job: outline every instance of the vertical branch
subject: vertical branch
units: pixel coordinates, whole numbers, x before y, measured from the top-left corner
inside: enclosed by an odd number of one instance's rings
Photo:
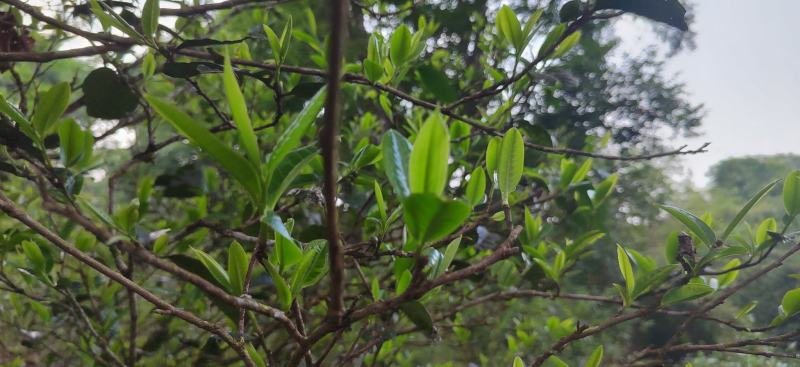
[[[328,57],[328,90],[324,116],[324,125],[319,136],[325,168],[323,193],[325,198],[327,237],[329,245],[330,275],[331,280],[329,306],[329,316],[338,322],[343,315],[344,269],[344,251],[339,238],[338,221],[338,216],[336,204],[337,198],[338,131],[337,122],[341,114],[341,75],[343,56],[343,48],[347,9],[347,0],[332,0],[331,23],[332,27]]]

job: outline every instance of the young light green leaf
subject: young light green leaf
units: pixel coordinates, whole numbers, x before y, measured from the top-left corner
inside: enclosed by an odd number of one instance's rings
[[[294,243],[294,241],[276,232],[275,239],[275,250],[280,270],[282,271],[287,268],[302,261],[303,257],[303,252],[298,245]],[[291,232],[293,225],[293,219],[289,218],[287,221],[286,228],[288,232]]]
[[[669,264],[678,264],[677,258],[678,254],[679,240],[678,241],[679,232],[673,230],[667,237],[665,244],[665,250],[664,254],[666,262]]]
[[[738,277],[739,270],[733,270],[721,275],[718,277],[719,287],[721,288],[726,286],[732,283]],[[737,258],[730,260],[727,264],[723,266],[721,270],[725,271],[736,268],[741,265],[741,260]]]
[[[434,112],[429,116],[417,135],[410,155],[409,168],[409,181],[411,193],[429,193],[437,195],[441,195],[446,185],[448,177],[449,139],[449,133],[438,112]]]
[[[70,167],[78,164],[91,158],[92,150],[92,146],[94,142],[93,136],[88,132],[84,132],[76,122],[72,119],[66,119],[59,125],[58,131],[61,151],[61,160],[65,167]]]
[[[381,220],[386,223],[388,216],[386,205],[383,196],[381,187],[375,179],[373,182],[373,188],[376,202]]]
[[[232,67],[229,55],[226,51],[224,59],[223,78],[223,83],[226,96],[231,109],[232,115],[237,128],[240,142],[245,151],[247,156],[254,165],[258,166],[260,163],[260,156],[257,139],[248,113],[246,104]]]
[[[512,366],[513,367],[525,367],[523,360],[518,356],[517,355],[514,359]]]
[[[55,85],[41,95],[39,102],[36,106],[32,119],[32,125],[40,136],[46,136],[64,112],[69,104],[70,94],[70,85],[66,82],[62,82]]]
[[[412,274],[411,274],[410,270],[406,269],[401,273],[400,277],[396,280],[395,294],[399,296],[405,292],[409,285],[412,278]]]
[[[224,269],[215,259],[203,251],[192,247],[190,250],[196,259],[203,263],[203,264],[217,282],[221,284],[224,288],[230,292],[232,292],[231,282],[227,272]]]
[[[148,52],[143,56],[141,68],[143,78],[146,80],[154,75],[157,67],[155,58],[152,53]]]
[[[425,244],[442,238],[456,230],[467,218],[471,211],[468,205],[460,201],[452,201],[440,198],[439,196],[429,193],[422,193],[418,194],[411,194],[404,202],[404,215],[409,233],[416,240],[418,244]]]
[[[146,0],[145,4],[144,4],[142,13],[141,22],[142,29],[144,36],[153,41],[159,24],[160,9],[159,0]]]
[[[556,48],[552,55],[553,58],[557,58],[562,56],[572,49],[579,41],[581,37],[581,31],[575,31],[575,32],[566,37]]]
[[[584,367],[599,367],[603,357],[604,349],[602,345],[600,345],[596,348],[595,348],[584,364]]]
[[[293,299],[292,292],[284,277],[280,274],[277,268],[269,261],[265,261],[264,265],[271,277],[276,288],[278,295],[278,299],[280,303],[283,310],[287,310],[290,308]]]
[[[514,11],[508,5],[503,5],[498,12],[496,18],[496,24],[499,32],[515,49],[518,54],[521,53],[524,48],[525,36],[523,35],[521,26]]]
[[[508,204],[508,199],[511,192],[515,191],[517,185],[521,179],[524,167],[524,144],[521,133],[515,128],[511,128],[505,134],[502,140],[499,153],[497,170],[498,182],[498,187],[501,193],[503,204]]]
[[[767,195],[778,182],[780,180],[775,180],[761,188],[740,210],[726,228],[723,233],[720,237],[720,241],[725,241],[729,235],[733,232],[737,225],[741,222],[744,217],[761,199]]]
[[[482,167],[478,167],[473,170],[467,183],[465,197],[470,204],[473,207],[483,202],[486,189],[486,181],[485,172]]]
[[[390,39],[390,56],[392,63],[396,68],[404,64],[410,57],[412,50],[412,35],[406,24],[401,24],[393,33]]]
[[[378,278],[374,277],[371,281],[371,285],[370,289],[372,297],[374,301],[377,301],[381,299],[381,295],[380,282]]]
[[[800,312],[800,288],[797,288],[786,292],[782,300],[781,305],[784,314],[787,318],[792,316]]]
[[[146,214],[149,208],[149,203],[155,181],[152,176],[144,176],[139,180],[138,187],[138,202],[139,206],[138,210],[140,219]]]
[[[659,205],[659,207],[666,211],[683,224],[694,234],[709,247],[715,246],[717,239],[715,234],[711,228],[702,220],[684,209],[669,205]]]
[[[555,50],[556,44],[561,38],[566,30],[566,24],[562,23],[557,25],[554,29],[549,32],[540,48],[538,52],[538,58],[544,59],[550,57]]]
[[[490,177],[491,181],[495,184],[497,183],[497,170],[500,152],[500,148],[502,143],[502,138],[498,137],[491,137],[487,145],[485,160],[486,165],[487,173]]]
[[[755,233],[754,238],[756,245],[763,245],[768,243],[769,237],[768,232],[777,232],[777,221],[773,218],[767,218],[759,224],[757,228]]]
[[[37,244],[32,241],[27,240],[22,242],[22,248],[28,262],[34,271],[40,274],[43,274],[47,272],[47,261],[41,250]]]
[[[244,283],[249,264],[249,259],[241,244],[234,240],[231,244],[228,250],[228,264],[227,271],[231,287],[232,294],[237,296],[244,293]]]
[[[751,301],[746,305],[741,308],[735,315],[735,319],[739,319],[747,315],[758,306],[758,301]]]
[[[327,241],[321,239],[312,241],[307,245],[300,264],[295,271],[292,280],[292,290],[296,296],[302,288],[308,287],[317,283],[327,273],[328,265],[328,250]]]
[[[394,130],[389,130],[384,135],[382,139],[381,147],[383,155],[383,166],[387,177],[396,195],[403,198],[407,197],[411,191],[409,185],[409,164],[410,154],[412,147],[408,140],[398,132]]]
[[[575,171],[570,180],[570,185],[576,184],[580,182],[585,178],[592,166],[593,160],[590,158],[583,162]]]
[[[632,266],[630,260],[629,256],[623,247],[618,244],[617,247],[617,254],[618,264],[622,275],[625,281],[625,289],[629,296],[633,294],[634,290],[635,290],[636,282]]]
[[[264,24],[262,28],[266,36],[276,62],[279,65],[283,63],[281,48],[281,42],[276,34],[268,25]]]
[[[783,194],[783,200],[785,209],[788,215],[791,217],[797,216],[800,212],[800,171],[793,171],[784,179]]]
[[[661,301],[661,305],[664,307],[700,298],[715,291],[713,288],[707,285],[698,283],[689,283],[680,287],[671,289],[665,293]]]
[[[608,177],[595,187],[594,194],[592,198],[592,205],[597,208],[609,195],[616,184],[618,178],[618,174],[614,173]]]
[[[458,251],[462,237],[463,236],[459,236],[459,237],[451,241],[446,248],[443,258],[437,263],[432,274],[431,275],[433,279],[445,273],[454,259]]]
[[[171,124],[175,129],[208,154],[241,184],[250,195],[254,203],[260,204],[262,195],[262,184],[258,172],[253,164],[232,150],[221,141],[204,126],[181,111],[172,104],[147,94],[146,99],[156,112]]]
[[[274,172],[275,170],[287,154],[298,147],[303,136],[316,119],[324,105],[326,92],[326,88],[321,88],[307,103],[305,107],[295,116],[284,131],[280,135],[272,151],[268,156],[266,160],[266,172]],[[266,179],[269,184],[273,177]]]

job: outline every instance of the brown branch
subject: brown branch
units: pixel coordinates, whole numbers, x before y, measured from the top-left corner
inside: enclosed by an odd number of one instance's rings
[[[269,8],[282,3],[288,2],[288,0],[228,0],[215,3],[210,3],[194,6],[184,7],[176,9],[170,8],[164,8],[160,9],[160,14],[163,16],[171,16],[186,17],[204,14],[211,11],[225,10],[234,8],[245,5],[257,5],[262,8]]]
[[[93,46],[57,51],[35,52],[0,52],[0,62],[29,62],[44,63],[56,60],[92,56],[102,54],[109,52],[117,52],[126,50],[130,47],[128,45],[106,44],[107,45]]]
[[[338,129],[337,125],[341,115],[342,102],[341,91],[341,72],[344,58],[343,51],[345,40],[345,29],[348,6],[348,0],[332,0],[331,22],[332,26],[331,33],[328,63],[328,82],[323,127],[320,132],[319,138],[324,164],[324,177],[323,194],[325,199],[326,219],[326,231],[329,249],[330,275],[331,282],[328,309],[331,322],[338,324],[344,313],[344,249],[339,237],[337,201]]]
[[[224,329],[200,318],[192,313],[176,307],[152,293],[130,279],[103,264],[69,244],[63,239],[32,218],[2,193],[0,193],[0,209],[49,241],[66,253],[112,280],[131,290],[158,308],[162,313],[175,316],[216,335],[226,342],[236,351],[247,366],[253,367],[254,365],[242,346],[238,344]]]

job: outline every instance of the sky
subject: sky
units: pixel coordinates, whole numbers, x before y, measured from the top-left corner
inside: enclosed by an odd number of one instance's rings
[[[684,166],[690,171],[692,182],[701,187],[708,183],[707,170],[715,163],[725,158],[752,155],[800,152],[800,125],[797,111],[800,103],[800,42],[796,41],[796,14],[800,13],[800,0],[695,0],[695,22],[691,26],[696,33],[696,50],[682,52],[668,63],[667,71],[686,84],[691,101],[704,104],[706,113],[701,129],[702,137],[687,139],[680,138],[675,141],[676,147],[687,143],[691,149],[707,141],[711,143],[708,153],[683,158]],[[628,16],[617,25],[626,46],[635,49],[653,42],[652,30]]]

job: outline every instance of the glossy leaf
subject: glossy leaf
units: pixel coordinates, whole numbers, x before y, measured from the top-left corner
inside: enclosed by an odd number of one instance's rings
[[[436,195],[428,193],[412,194],[404,201],[404,215],[407,227],[410,235],[417,240],[419,244],[423,244],[438,240],[446,236],[456,230],[467,218],[471,211],[468,205],[460,201],[454,201],[443,199]]]
[[[617,245],[617,255],[618,265],[621,273],[625,282],[625,286],[626,292],[630,295],[632,295],[636,286],[636,282],[632,266],[628,255],[623,246]]]
[[[508,5],[503,5],[498,12],[495,20],[499,32],[515,49],[517,53],[521,53],[524,46],[524,37],[521,26],[514,11]]]
[[[581,37],[581,31],[575,31],[564,39],[556,48],[552,55],[553,58],[557,58],[564,55],[577,45]]]
[[[521,133],[515,128],[511,128],[505,134],[501,142],[497,169],[498,183],[498,187],[501,192],[503,203],[508,204],[509,195],[515,190],[522,176],[524,165],[524,144]]]
[[[383,135],[381,147],[383,155],[383,167],[395,194],[402,198],[407,197],[411,192],[409,185],[409,161],[412,147],[408,140],[398,132],[394,130],[389,130]]]
[[[405,24],[401,24],[393,33],[390,39],[390,58],[395,67],[399,67],[409,59],[412,51],[412,36],[410,31]]]
[[[418,328],[428,333],[433,333],[433,322],[430,315],[425,307],[418,301],[414,300],[402,303],[399,308]]]
[[[31,120],[33,126],[41,137],[48,134],[69,105],[70,93],[70,85],[64,81],[55,85],[45,92],[41,94],[39,101],[35,108],[33,116]]]
[[[485,158],[487,173],[488,173],[493,183],[497,184],[497,170],[499,162],[500,148],[502,144],[502,138],[498,137],[491,137],[487,145],[486,153]]]
[[[241,245],[237,241],[233,241],[228,250],[228,265],[227,270],[228,276],[231,286],[231,291],[233,295],[240,295],[244,293],[244,283],[249,264],[249,257]]]
[[[141,23],[143,35],[149,39],[153,39],[156,33],[159,23],[160,9],[159,0],[146,0],[142,12]]]
[[[412,274],[408,268],[401,273],[396,282],[395,294],[399,296],[405,292],[410,284],[412,278]]]
[[[800,171],[794,171],[787,176],[784,180],[783,193],[783,200],[785,209],[790,218],[800,214]]]
[[[686,210],[670,205],[659,205],[659,207],[663,209],[673,216],[676,219],[682,223],[703,242],[710,247],[715,246],[717,240],[715,234],[711,228],[702,220]]]
[[[726,228],[720,237],[720,240],[724,242],[746,215],[761,199],[767,195],[778,182],[778,179],[761,188],[740,210]]]
[[[202,263],[217,282],[230,292],[232,289],[230,279],[227,272],[224,269],[215,259],[203,251],[192,247],[190,250],[196,259]]]
[[[587,359],[583,366],[586,367],[599,367],[603,357],[604,349],[602,345],[601,345],[594,349],[594,350],[591,354]]]
[[[713,288],[707,285],[698,283],[691,283],[691,282],[680,287],[671,289],[664,294],[661,301],[661,305],[664,307],[700,298],[715,291]]]
[[[409,169],[409,185],[412,193],[429,193],[437,195],[441,195],[446,185],[448,177],[449,141],[449,133],[438,112],[434,112],[428,118],[418,133],[410,154]]]
[[[208,154],[241,184],[250,195],[255,203],[260,203],[261,193],[261,181],[254,165],[228,147],[204,126],[181,111],[172,104],[149,95],[145,97],[156,112],[169,122],[175,129]]]
[[[480,167],[478,167],[473,170],[467,183],[465,197],[466,199],[473,207],[483,202],[485,196],[486,186],[486,179],[484,170]]]
[[[231,63],[230,58],[226,52],[224,60],[223,83],[226,96],[231,109],[232,115],[237,128],[240,142],[247,156],[254,165],[260,164],[260,156],[257,139],[248,113],[246,104],[235,75]]]

